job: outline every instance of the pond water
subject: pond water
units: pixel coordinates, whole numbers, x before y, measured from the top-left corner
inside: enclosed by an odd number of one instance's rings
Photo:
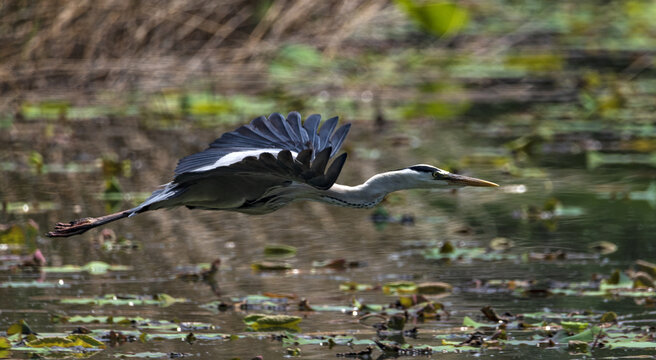
[[[229,126],[206,128],[180,126],[151,128],[134,118],[92,119],[52,122],[16,121],[2,138],[11,150],[4,158],[2,224],[18,226],[26,235],[13,241],[4,231],[0,296],[0,323],[4,329],[23,318],[40,335],[68,333],[83,325],[97,337],[107,337],[110,330],[137,337],[110,344],[97,357],[125,354],[168,357],[178,353],[190,358],[278,358],[298,348],[304,358],[325,358],[364,350],[372,339],[406,342],[418,348],[462,343],[474,332],[474,328],[462,328],[465,317],[487,323],[479,309],[490,304],[499,314],[549,312],[555,317],[576,312],[590,316],[582,321],[598,324],[600,314],[613,310],[627,324],[625,328],[654,326],[651,289],[639,297],[616,295],[585,296],[579,288],[562,295],[552,288],[575,288],[573,284],[589,282],[581,290],[600,285],[594,276],[608,278],[614,269],[627,270],[635,260],[654,258],[654,210],[653,169],[648,165],[613,164],[590,167],[590,153],[644,136],[607,137],[605,130],[569,130],[587,126],[584,121],[551,130],[557,135],[533,141],[531,155],[512,154],[504,145],[536,124],[486,121],[438,122],[412,121],[388,124],[382,131],[366,120],[345,117],[355,125],[344,147],[351,155],[339,182],[353,185],[380,171],[422,163],[434,164],[500,183],[500,188],[466,188],[456,192],[412,191],[392,194],[377,210],[344,209],[316,203],[298,203],[266,216],[178,209],[146,213],[105,227],[134,246],[118,247],[107,241],[99,229],[71,238],[49,239],[41,235],[57,221],[98,215],[130,206],[169,178],[178,157],[200,150]],[[383,286],[399,281],[416,283],[445,282],[453,287],[448,293],[425,297],[444,308],[420,318],[411,307],[405,329],[417,328],[416,336],[378,336],[372,324],[383,322],[394,312],[366,307],[374,304],[393,305],[400,297]],[[527,340],[527,345],[475,348],[473,352],[514,359],[519,351],[543,358],[560,358],[568,354],[567,344],[542,349],[535,344],[547,338],[548,330],[518,330],[517,324],[508,326],[508,339]],[[94,260],[126,268],[99,274],[51,268],[48,272],[17,271],[9,268],[20,261],[11,254],[28,254],[38,248],[45,255],[49,267],[82,266]],[[297,315],[303,319],[295,326],[279,329],[248,328],[243,318],[253,313]],[[221,260],[219,271],[209,281],[184,281],[178,274],[196,271],[198,264]],[[129,324],[88,323],[71,317],[93,315],[105,322],[107,316],[133,318]],[[128,300],[121,304],[72,304],[64,300],[103,297]],[[273,244],[293,246],[296,252],[286,257],[266,256],[265,248]],[[317,266],[317,262],[343,258],[354,265],[339,269]],[[602,241],[614,243],[618,250],[604,256],[589,246]],[[253,264],[265,262],[285,263],[288,270],[253,270]],[[41,169],[25,158],[36,148],[47,156]],[[445,346],[447,357],[472,356],[469,349]],[[498,237],[511,241],[507,250],[490,250],[489,243]],[[107,183],[113,174],[123,192],[116,199]],[[350,282],[373,286],[359,291],[339,289]],[[270,295],[267,303],[253,297],[249,306],[238,304],[251,295]],[[349,347],[339,337],[331,347],[326,337],[338,335],[354,339]],[[56,134],[41,142],[33,134],[42,134],[55,125]],[[129,296],[155,296],[154,304],[143,304]],[[314,336],[315,342],[294,344],[294,336]],[[300,311],[298,303],[304,298],[315,311]],[[510,169],[520,156],[531,156],[520,168]],[[169,304],[156,294],[166,294],[183,302]],[[30,351],[13,350],[10,357],[29,357]],[[618,350],[594,349],[595,354],[616,355]],[[531,323],[559,323],[547,315]],[[450,254],[443,244],[452,244],[458,255],[449,260]],[[621,354],[651,353],[647,350],[622,349]],[[495,323],[479,331],[491,337]],[[56,315],[74,320],[66,322],[51,320]],[[184,328],[186,322],[199,322],[197,328]],[[386,356],[377,348],[371,357]],[[219,310],[216,300],[222,301],[227,308]],[[184,341],[191,332],[197,340]],[[280,334],[293,338],[282,342]],[[103,169],[97,159],[105,158]],[[360,318],[367,313],[380,315]]]

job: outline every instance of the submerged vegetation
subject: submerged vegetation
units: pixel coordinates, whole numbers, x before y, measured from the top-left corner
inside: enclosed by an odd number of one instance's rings
[[[119,358],[304,357],[383,358],[456,354],[509,358],[650,357],[655,349],[656,221],[656,75],[654,64],[656,4],[642,0],[598,2],[365,0],[320,3],[311,1],[129,2],[110,0],[101,3],[4,1],[0,7],[2,34],[0,68],[0,173],[0,358],[113,356]],[[263,218],[179,209],[137,219],[67,240],[46,239],[43,234],[56,219],[111,212],[134,206],[150,194],[143,191],[169,180],[176,159],[204,148],[217,135],[258,115],[294,110],[338,116],[357,125],[345,146],[352,167],[339,181],[350,184],[377,171],[418,163],[434,163],[451,172],[475,174],[503,185],[496,192],[418,193],[391,194],[377,209],[367,212],[302,203]]]

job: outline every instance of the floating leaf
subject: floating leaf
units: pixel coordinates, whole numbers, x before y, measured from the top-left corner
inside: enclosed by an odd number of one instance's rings
[[[401,294],[416,293],[417,289],[417,284],[413,282],[403,281],[399,281],[397,282],[391,282],[383,285],[383,291],[387,294]]]
[[[417,294],[433,295],[442,294],[451,292],[453,289],[452,285],[444,282],[427,282],[423,283],[417,284],[416,289]]]
[[[15,281],[9,281],[0,283],[0,288],[61,288],[67,288],[71,285],[66,283],[61,282],[57,282],[39,281],[35,280],[27,282]]]
[[[327,268],[339,270],[343,270],[349,268],[362,267],[366,265],[364,262],[356,261],[348,261],[343,258],[339,258],[335,259],[316,261],[312,261],[312,267],[317,268]]]
[[[607,241],[600,241],[592,243],[591,243],[588,247],[593,251],[603,255],[607,255],[613,253],[617,251],[617,245]]]
[[[635,264],[636,268],[640,271],[646,272],[647,273],[653,277],[656,277],[656,264],[642,260],[636,260]]]
[[[246,324],[255,330],[275,328],[295,328],[297,324],[301,321],[301,317],[288,315],[276,315],[256,314],[247,315],[243,320]]]
[[[339,290],[342,291],[370,291],[376,288],[375,287],[375,286],[368,284],[362,284],[354,282],[347,282],[339,285]]]
[[[113,294],[108,294],[100,297],[91,297],[65,298],[60,300],[60,303],[65,304],[92,305],[104,306],[104,305],[127,306],[160,305],[161,306],[166,307],[176,303],[187,302],[189,301],[184,298],[175,298],[165,294],[160,294],[153,296],[127,295],[122,295],[118,296]]]
[[[257,262],[251,264],[251,268],[255,271],[283,271],[292,269],[292,265],[282,262],[261,261],[263,262]]]
[[[297,251],[296,247],[287,245],[276,244],[274,245],[269,245],[265,246],[264,250],[264,254],[270,256],[291,256],[295,255]]]
[[[588,353],[589,351],[589,346],[587,342],[583,341],[574,340],[570,340],[568,343],[568,348],[567,346],[568,351],[569,351],[573,353]]]
[[[64,337],[46,337],[37,339],[26,343],[27,347],[61,347],[65,348],[74,347],[78,347],[104,349],[105,347],[104,343],[88,335],[75,334]]]
[[[476,329],[484,327],[487,328],[492,328],[496,327],[497,324],[489,324],[477,322],[472,319],[468,316],[465,316],[463,320],[463,326],[467,327],[471,327]]]
[[[19,214],[38,213],[42,213],[47,211],[54,210],[59,208],[59,204],[53,202],[43,201],[38,202],[32,202],[28,203],[22,202],[10,202],[6,204],[6,211],[9,213]],[[0,234],[0,243],[2,243],[1,236]]]
[[[656,285],[653,278],[647,273],[645,272],[639,271],[632,274],[633,286],[633,288],[647,288],[647,289],[656,287]]]
[[[599,290],[604,291],[618,289],[629,289],[633,287],[633,281],[624,273],[618,270],[616,270],[611,274],[610,278],[602,281],[599,287]]]
[[[615,342],[608,343],[608,349],[616,349],[620,348],[629,349],[656,349],[656,342],[650,341],[619,341]]]
[[[358,339],[354,336],[338,335],[323,336],[298,334],[286,333],[283,337],[283,346],[314,345],[327,345],[325,344],[346,346],[359,345],[373,345],[374,341],[367,339]]]
[[[93,261],[88,263],[83,266],[70,265],[66,265],[55,267],[42,267],[43,271],[53,273],[72,273],[81,272],[85,271],[92,275],[100,275],[108,273],[110,271],[127,271],[133,268],[129,266],[119,265],[111,265],[101,261]]]
[[[22,228],[18,225],[13,225],[8,229],[0,232],[0,243],[21,246],[25,245],[26,238],[25,233]]]
[[[0,337],[0,350],[10,349],[11,348],[11,344],[9,340],[5,337]]]
[[[17,334],[24,335],[29,335],[36,334],[30,327],[27,323],[26,321],[21,319],[16,323],[12,324],[7,330],[7,335],[10,336]]]
[[[585,322],[562,321],[560,324],[563,328],[564,329],[568,331],[577,333],[582,331],[586,329],[589,325],[589,323]]]
[[[559,339],[559,342],[564,343],[571,341],[575,341],[592,342],[599,335],[604,333],[600,327],[595,326],[589,328],[586,330],[575,335],[569,336]]]
[[[110,265],[101,261],[93,261],[88,263],[82,268],[86,271],[93,275],[104,274],[108,272],[110,268]]]
[[[287,348],[285,351],[285,355],[288,356],[293,357],[297,357],[301,355],[301,349],[297,347],[293,348]]]
[[[514,247],[514,242],[511,240],[507,238],[501,237],[496,237],[490,241],[489,246],[492,250],[499,251],[504,251],[508,250],[513,247]]]

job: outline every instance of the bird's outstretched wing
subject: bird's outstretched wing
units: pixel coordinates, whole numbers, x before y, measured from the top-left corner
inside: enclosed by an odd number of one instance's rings
[[[176,168],[173,183],[182,184],[217,175],[266,176],[302,182],[321,189],[328,189],[334,184],[346,159],[346,153],[336,157],[328,168],[328,163],[339,150],[350,129],[350,123],[335,130],[338,121],[337,117],[329,118],[319,127],[321,120],[320,115],[311,115],[303,123],[298,112],[291,112],[286,118],[277,112],[266,118],[262,116],[235,130],[224,134],[203,151],[186,157],[180,160]]]

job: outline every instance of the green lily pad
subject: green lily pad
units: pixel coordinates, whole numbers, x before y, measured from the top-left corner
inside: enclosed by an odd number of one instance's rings
[[[27,347],[64,347],[62,348],[78,347],[104,349],[105,347],[104,343],[88,335],[77,334],[73,335],[70,335],[66,337],[46,337],[37,339],[26,343]]]
[[[8,281],[0,283],[0,288],[67,288],[71,285],[66,283],[60,282],[36,281],[28,281],[24,282],[18,281]]]
[[[419,294],[432,295],[436,295],[441,294],[450,293],[453,289],[452,285],[444,282],[428,282],[422,283],[417,284],[416,291]]]
[[[582,331],[586,329],[589,325],[589,323],[585,322],[562,321],[561,321],[560,325],[566,330],[571,332],[575,332],[577,333]]]
[[[17,335],[31,335],[36,334],[30,327],[26,321],[22,319],[17,322],[9,326],[9,327],[6,332],[8,336]]]
[[[186,341],[190,333],[184,332],[170,332],[168,333],[159,332],[155,333],[142,333],[145,341],[160,341],[175,340]],[[192,333],[196,340],[206,340],[210,341],[217,340],[228,340],[240,337],[237,335],[233,335],[221,333]]]
[[[123,324],[127,325],[135,323],[149,322],[149,319],[138,317],[133,318],[121,316],[106,316],[84,315],[75,315],[77,316],[66,317],[64,322],[71,323],[89,323],[112,324]]]
[[[94,305],[102,306],[106,305],[123,306],[133,306],[156,305],[166,307],[176,303],[188,302],[188,299],[184,298],[175,298],[165,294],[158,294],[155,296],[125,295],[118,296],[113,294],[108,294],[100,297],[89,297],[65,298],[60,300],[61,304]]]
[[[268,256],[292,256],[296,254],[297,248],[293,246],[278,244],[270,245],[265,246],[264,250],[264,254]]]
[[[618,341],[616,342],[611,342],[607,345],[609,349],[623,349],[621,348],[628,349],[656,349],[656,342],[650,341],[645,341],[641,342],[637,341]]]
[[[10,349],[11,348],[11,344],[9,340],[5,337],[0,337],[0,350]]]
[[[600,327],[594,326],[586,330],[575,335],[564,337],[558,340],[561,343],[566,343],[570,341],[577,341],[592,342],[599,334],[603,334],[604,332]]]
[[[100,275],[105,274],[111,271],[128,271],[133,269],[129,266],[119,265],[111,265],[101,261],[92,261],[83,266],[69,265],[60,266],[56,267],[42,267],[43,271],[50,273],[68,273],[87,272],[92,275]]]
[[[301,317],[289,315],[277,315],[255,314],[247,315],[243,320],[247,325],[257,331],[257,330],[275,328],[295,328],[302,319]]]
[[[373,290],[376,286],[369,284],[362,284],[354,282],[347,282],[339,285],[339,290],[342,291],[369,291]]]
[[[463,320],[463,326],[467,327],[471,327],[476,329],[481,328],[493,328],[497,326],[497,324],[490,324],[477,322],[467,316],[465,316]]]
[[[282,262],[263,261],[261,262],[251,263],[251,268],[255,271],[284,271],[292,269],[292,265]]]
[[[384,293],[389,294],[402,294],[417,293],[417,284],[413,282],[405,281],[398,281],[396,282],[392,282],[384,284],[382,288]]]

